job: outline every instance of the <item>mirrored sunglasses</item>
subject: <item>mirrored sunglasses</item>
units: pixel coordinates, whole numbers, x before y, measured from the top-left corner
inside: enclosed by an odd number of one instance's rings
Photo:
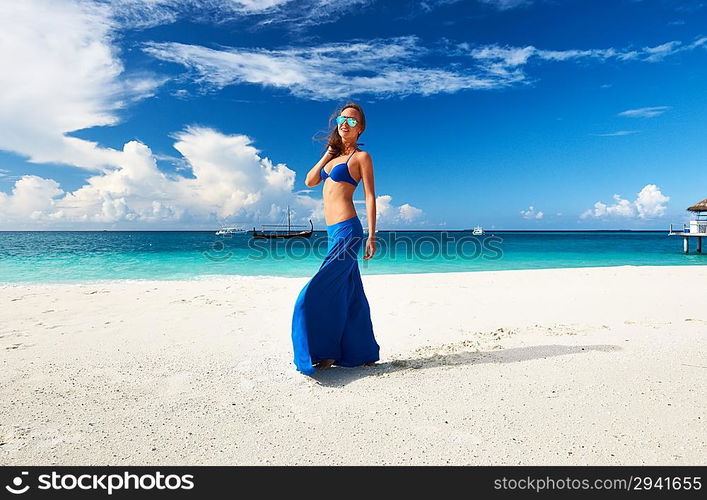
[[[344,121],[346,121],[350,127],[354,127],[357,125],[357,121],[355,118],[342,116],[338,116],[336,119],[337,124],[340,125],[344,123]]]

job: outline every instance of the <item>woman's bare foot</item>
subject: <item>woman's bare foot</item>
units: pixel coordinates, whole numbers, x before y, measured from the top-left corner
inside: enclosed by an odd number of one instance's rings
[[[325,359],[315,364],[315,368],[322,370],[330,368],[334,363],[336,361],[333,359]]]
[[[371,367],[376,366],[376,362],[368,362],[370,363],[365,363],[364,366],[369,367]]]

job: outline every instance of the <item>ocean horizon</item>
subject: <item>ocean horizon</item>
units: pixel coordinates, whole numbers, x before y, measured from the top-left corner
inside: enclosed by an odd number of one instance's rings
[[[155,231],[123,231],[101,230],[94,231],[0,231],[0,283],[68,283],[121,280],[182,280],[234,275],[304,277],[312,276],[320,266],[328,248],[326,231],[315,231],[311,237],[280,240],[253,240],[248,233],[219,237],[213,230]],[[666,230],[489,230],[482,236],[473,236],[469,230],[421,231],[381,231],[377,232],[378,249],[372,260],[360,260],[361,274],[397,274],[619,266],[630,265],[705,265],[707,261],[705,254],[683,254],[681,238],[668,237]]]

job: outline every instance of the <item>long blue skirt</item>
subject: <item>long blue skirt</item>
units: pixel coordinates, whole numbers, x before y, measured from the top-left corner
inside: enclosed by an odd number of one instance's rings
[[[379,360],[379,346],[375,339],[370,314],[369,304],[365,295],[358,264],[358,254],[363,242],[363,229],[358,215],[327,227],[328,241],[328,252],[318,271],[302,289],[295,303],[292,324],[292,337],[295,366],[300,372],[309,375],[315,372],[314,364],[326,359],[335,359],[335,365],[352,367]]]

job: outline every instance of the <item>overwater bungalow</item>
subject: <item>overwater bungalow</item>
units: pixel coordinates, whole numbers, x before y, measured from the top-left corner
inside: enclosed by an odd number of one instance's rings
[[[686,209],[690,212],[694,214],[693,219],[687,224],[682,223],[682,229],[675,229],[671,223],[668,235],[675,236],[683,236],[683,247],[685,254],[689,253],[690,242],[690,238],[696,238],[696,253],[702,253],[702,236],[707,237],[707,198]]]

